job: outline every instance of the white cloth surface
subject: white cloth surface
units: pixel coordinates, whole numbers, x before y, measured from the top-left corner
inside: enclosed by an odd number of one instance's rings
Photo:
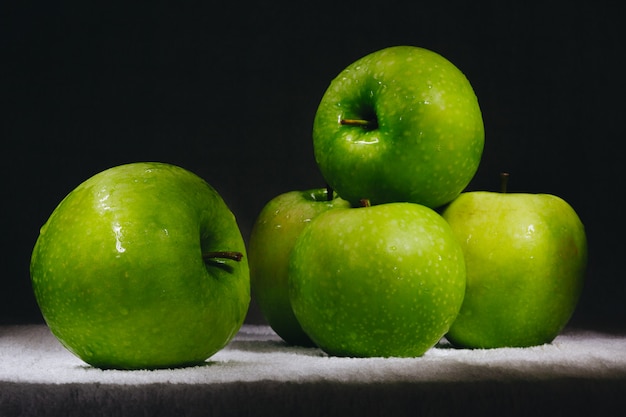
[[[210,358],[205,365],[178,369],[125,371],[117,370],[100,370],[87,365],[64,348],[43,325],[0,327],[0,380],[31,383],[104,383],[127,384],[166,383],[218,383],[261,380],[294,381],[302,380],[359,381],[402,381],[425,380],[441,381],[519,378],[530,378],[626,376],[626,337],[579,330],[569,331],[559,336],[550,344],[528,348],[505,348],[484,350],[454,349],[444,341],[419,358],[346,358],[330,357],[318,349],[287,346],[268,326],[245,325],[228,346]]]
[[[475,349],[455,349],[444,340],[420,358],[346,358],[330,357],[318,349],[287,346],[268,326],[245,325],[229,345],[199,366],[177,369],[125,371],[95,369],[65,350],[44,325],[0,326],[0,416],[28,415],[30,411],[50,415],[82,415],[79,411],[91,410],[87,415],[95,415],[91,406],[103,411],[127,397],[132,400],[132,406],[118,409],[117,415],[125,415],[120,410],[136,413],[139,407],[155,407],[150,395],[156,395],[164,403],[157,409],[164,412],[169,407],[193,407],[178,415],[287,415],[294,412],[304,415],[350,415],[350,411],[364,415],[387,415],[385,410],[406,410],[419,405],[423,415],[438,415],[434,407],[481,411],[497,411],[496,407],[513,407],[520,412],[506,415],[525,415],[530,409],[529,396],[542,404],[554,398],[555,403],[544,410],[568,410],[569,416],[586,404],[596,407],[626,405],[626,335],[568,329],[549,344],[529,348]],[[33,397],[56,405],[32,409]],[[564,409],[558,404],[565,399],[570,402]]]

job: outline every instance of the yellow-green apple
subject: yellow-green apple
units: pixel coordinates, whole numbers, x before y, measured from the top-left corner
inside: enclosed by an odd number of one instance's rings
[[[324,178],[340,196],[355,205],[362,199],[369,199],[372,205],[391,202],[414,202],[436,209],[459,195],[473,177],[479,165],[484,145],[484,125],[477,97],[467,78],[454,64],[435,52],[414,46],[395,46],[376,51],[352,63],[334,78],[322,98],[315,115],[313,127],[313,140],[315,159]]]
[[[348,208],[350,204],[326,189],[313,189],[304,191],[293,191],[281,194],[268,202],[258,216],[252,230],[248,244],[248,256],[250,271],[252,295],[268,323],[277,334],[289,344],[305,346],[315,345],[302,329],[292,311],[288,291],[288,259],[296,239],[315,216],[323,212],[336,208]]]
[[[461,248],[450,228],[440,215],[425,206],[412,203],[390,203],[375,206],[329,210],[316,216],[296,240],[289,262],[289,287],[291,303],[296,317],[304,330],[317,345],[330,355],[358,357],[418,357],[437,343],[455,319],[461,306],[465,289],[465,265]]]
[[[574,311],[583,287],[587,258],[587,245],[584,227],[574,209],[560,197],[546,194],[504,193],[477,191],[463,193],[445,208],[442,215],[447,220],[462,246],[465,256],[467,272],[467,286],[465,300],[458,316],[446,337],[457,346],[474,348],[525,347],[551,342],[566,325]]]
[[[33,250],[30,269],[33,289],[41,311],[52,332],[64,346],[83,360],[96,367],[129,369],[175,367],[200,363],[225,346],[237,332],[244,320],[250,300],[249,273],[244,242],[234,216],[216,190],[195,174],[174,165],[147,162],[117,166],[95,175],[78,186],[61,201],[42,228]]]

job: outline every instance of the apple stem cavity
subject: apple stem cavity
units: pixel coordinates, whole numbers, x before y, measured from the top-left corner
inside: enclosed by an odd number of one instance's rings
[[[369,199],[361,199],[360,202],[360,206],[363,207],[371,207],[371,203]]]
[[[342,119],[344,118],[340,119],[340,125],[355,126],[362,127],[366,129],[376,129],[378,126],[377,120],[357,119]]]
[[[238,262],[243,258],[243,254],[241,252],[231,251],[214,251],[210,252],[203,253],[202,257],[206,261],[218,259],[222,259],[231,260]]]
[[[507,189],[509,176],[509,173],[505,172],[502,172],[500,175],[500,192],[503,193],[507,193]]]

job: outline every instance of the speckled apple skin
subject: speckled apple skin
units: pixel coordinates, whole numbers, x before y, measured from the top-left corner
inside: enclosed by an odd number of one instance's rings
[[[448,330],[461,306],[465,289],[465,267],[462,250],[446,222],[435,211],[420,205],[409,203],[392,203],[370,207],[332,210],[321,214],[313,220],[297,240],[290,258],[289,271],[290,294],[293,310],[302,327],[317,345],[331,355],[358,357],[419,357],[437,343]]]
[[[328,189],[313,189],[302,191],[293,191],[281,194],[269,201],[260,212],[253,226],[248,244],[248,252],[252,295],[256,301],[266,321],[281,338],[291,345],[314,346],[314,344],[302,329],[292,310],[288,292],[288,263],[290,254],[296,240],[306,226],[318,215],[328,210],[351,207],[348,202],[338,197],[328,199]]]
[[[460,194],[474,176],[481,158],[484,144],[484,126],[478,100],[467,78],[455,65],[437,53],[422,48],[410,46],[396,46],[374,52],[356,61],[345,69],[333,80],[322,98],[315,116],[313,128],[313,142],[316,161],[324,177],[340,196],[355,205],[362,199],[368,199],[374,204],[393,202],[413,202],[436,208],[450,201]],[[341,124],[342,119],[373,118],[377,119],[378,127],[373,129]]]
[[[462,194],[445,209],[442,215],[447,220],[462,246],[467,264],[467,288],[464,304],[447,337],[458,346],[474,348],[525,347],[551,342],[565,326],[574,312],[583,288],[587,262],[587,243],[584,226],[574,209],[562,199],[554,195],[514,193],[469,192]]]
[[[201,178],[180,167],[159,163],[134,163],[108,169],[83,182],[60,203],[42,228],[33,250],[30,270],[34,292],[41,311],[52,332],[64,346],[86,362],[96,367],[127,369],[176,367],[202,362],[227,344],[242,326],[250,300],[249,273],[244,243],[234,216],[217,192]],[[226,260],[204,261],[202,254],[211,251],[236,251],[245,255],[241,261]]]

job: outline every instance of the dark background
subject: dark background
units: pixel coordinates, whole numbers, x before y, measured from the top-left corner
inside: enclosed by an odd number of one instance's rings
[[[454,62],[468,77],[480,101],[486,129],[486,144],[481,167],[468,189],[498,189],[498,172],[511,171],[510,192],[542,192],[560,195],[576,209],[587,228],[590,259],[586,286],[573,322],[596,327],[626,327],[626,282],[622,268],[624,253],[624,150],[624,78],[622,18],[617,9],[601,1],[561,2],[517,2],[475,1],[463,3],[421,1],[298,2],[280,1],[251,3],[202,2],[171,5],[162,1],[117,8],[92,2],[76,4],[54,1],[4,2],[0,15],[2,127],[0,323],[40,322],[41,318],[31,291],[28,269],[30,254],[41,226],[61,199],[83,180],[104,169],[127,162],[155,160],[178,164],[200,175],[217,188],[236,215],[246,239],[258,212],[269,199],[285,191],[324,186],[312,156],[311,127],[317,105],[330,80],[348,64],[368,53],[391,45],[408,44],[430,48]],[[263,321],[253,303],[248,322]]]

